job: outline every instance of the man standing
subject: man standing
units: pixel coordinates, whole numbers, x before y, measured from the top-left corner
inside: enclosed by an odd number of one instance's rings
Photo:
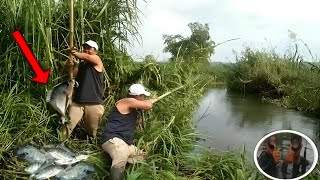
[[[277,170],[277,166],[280,162],[280,152],[277,148],[278,141],[276,136],[274,135],[267,139],[266,146],[266,151],[263,151],[258,158],[258,163],[261,168],[263,171],[271,176],[275,177],[279,177],[281,175],[279,175]]]
[[[290,146],[284,159],[283,170],[283,174],[285,174],[285,176],[290,176],[287,178],[296,178],[306,173],[306,167],[310,164],[308,160],[301,156],[302,144],[302,137],[294,134],[293,136],[292,134],[291,142]],[[292,174],[288,174],[287,171],[288,165],[291,164],[292,164]]]
[[[96,42],[90,40],[83,44],[84,49],[82,53],[75,50],[71,50],[71,54],[80,60],[78,67],[74,69],[74,75],[79,85],[74,91],[73,99],[73,103],[69,106],[69,112],[70,122],[64,127],[62,131],[65,138],[69,138],[73,130],[81,119],[83,118],[85,126],[87,133],[95,138],[99,124],[100,119],[104,113],[103,100],[103,76],[102,72],[104,68],[101,60],[99,56],[97,55],[98,51],[98,46]],[[74,63],[69,61],[72,65]]]
[[[155,97],[155,99],[145,100],[145,97],[150,95],[141,84],[132,84],[129,89],[128,97],[120,100],[116,102],[107,122],[106,127],[103,134],[102,142],[102,146],[103,150],[109,154],[112,159],[112,166],[110,172],[112,180],[120,180],[124,179],[123,171],[127,162],[131,163],[135,161],[136,156],[138,155],[138,159],[144,158],[142,152],[138,152],[138,149],[133,145],[133,141],[134,133],[137,117],[137,110],[148,110],[152,109],[153,105],[157,100]]]

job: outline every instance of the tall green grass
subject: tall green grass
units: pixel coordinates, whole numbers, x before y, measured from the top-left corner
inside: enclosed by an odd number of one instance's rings
[[[104,61],[105,70],[104,77],[104,92],[106,113],[103,117],[102,127],[104,127],[111,108],[115,101],[126,96],[127,89],[132,83],[139,82],[144,84],[154,93],[161,94],[181,85],[186,85],[183,89],[176,92],[158,102],[152,111],[143,113],[145,120],[145,129],[136,133],[135,144],[147,150],[148,154],[147,159],[144,163],[129,166],[126,171],[126,179],[258,179],[262,177],[252,167],[252,163],[246,161],[243,153],[235,153],[217,154],[210,150],[196,155],[191,153],[196,140],[199,136],[194,130],[192,115],[197,108],[197,102],[204,93],[209,81],[217,81],[204,70],[203,66],[195,63],[190,69],[190,65],[182,61],[161,64],[150,62],[135,63],[127,54],[125,48],[130,36],[139,37],[138,30],[139,20],[136,0],[99,1],[92,1],[76,0],[75,5],[75,43],[79,49],[83,40],[92,39],[98,42],[100,49],[99,53]],[[14,151],[21,145],[30,144],[40,147],[48,144],[60,142],[57,131],[59,127],[59,117],[51,111],[44,99],[47,90],[54,85],[67,79],[66,57],[62,50],[68,47],[69,28],[68,2],[60,0],[47,0],[43,1],[31,0],[6,0],[0,2],[0,15],[4,20],[0,22],[0,145],[0,179],[28,179],[28,175],[23,170],[27,164],[15,156]],[[47,86],[32,83],[30,79],[34,75],[10,34],[14,29],[20,29],[44,70],[51,67],[51,75]],[[95,179],[105,179],[109,177],[109,170],[110,164],[99,143],[92,143],[89,139],[69,139],[66,144],[76,151],[90,151],[90,157],[87,161],[95,164],[96,170]],[[76,129],[81,132],[81,127]]]
[[[157,64],[143,63],[133,68],[132,72],[144,71],[143,73],[130,83],[141,82],[151,89],[151,91],[159,95],[171,89],[180,85],[185,85],[184,89],[178,91],[163,99],[157,103],[152,111],[148,112],[144,112],[145,122],[145,129],[136,133],[135,143],[138,147],[147,149],[148,154],[147,159],[143,164],[132,165],[127,168],[126,175],[127,179],[204,179],[209,175],[218,179],[222,177],[229,177],[238,171],[239,167],[246,167],[245,163],[241,161],[241,155],[237,154],[216,155],[212,152],[208,152],[201,155],[191,155],[191,150],[194,148],[196,139],[199,135],[193,130],[194,124],[191,116],[197,108],[197,102],[204,92],[206,83],[194,78],[197,70],[183,70],[185,64],[172,62],[168,64]],[[2,108],[0,112],[1,116],[1,143],[3,146],[1,149],[1,167],[0,165],[1,178],[6,179],[27,179],[28,175],[22,170],[28,165],[14,155],[15,149],[21,145],[28,144],[32,144],[38,146],[59,142],[59,138],[57,132],[59,117],[50,113],[44,101],[27,95],[27,93],[16,91],[17,86],[14,86],[9,93],[1,94],[1,100]],[[89,150],[91,155],[88,162],[94,163],[97,169],[95,179],[103,179],[109,176],[109,169],[110,165],[105,157],[106,155],[102,150],[99,143],[93,144],[89,140],[71,139],[65,142],[72,148],[78,151]],[[105,104],[107,109],[110,109],[112,104],[119,98],[126,96],[126,89],[129,84],[123,86],[117,97],[109,101],[111,104]],[[153,76],[157,76],[161,81],[149,85],[148,83]],[[107,110],[101,126],[105,125],[108,112]],[[245,168],[240,171],[246,173]],[[220,172],[221,167],[226,169]],[[229,165],[224,163],[229,161]],[[198,79],[204,79],[204,76]]]
[[[282,56],[276,53],[259,50],[246,49],[238,59],[236,64],[232,65],[227,81],[228,89],[236,91],[241,91],[245,93],[253,93],[261,95],[266,99],[276,102],[285,107],[292,108],[303,111],[320,112],[320,90],[319,92],[320,82],[319,80],[320,76],[320,67],[316,63],[306,62],[301,60],[297,61],[293,58],[289,56]]]

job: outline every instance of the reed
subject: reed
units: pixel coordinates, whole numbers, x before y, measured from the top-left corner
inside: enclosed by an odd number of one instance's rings
[[[132,83],[141,82],[155,94],[160,95],[175,88],[183,86],[183,88],[160,100],[152,111],[143,113],[146,119],[144,131],[136,131],[135,144],[146,149],[148,153],[147,159],[144,163],[129,166],[126,171],[126,179],[258,179],[262,177],[252,168],[252,163],[246,161],[243,153],[233,152],[218,154],[213,151],[205,151],[199,154],[192,154],[196,140],[200,135],[195,132],[192,116],[198,106],[197,102],[202,96],[208,85],[208,81],[212,81],[212,77],[203,71],[203,67],[199,65],[190,66],[183,61],[164,63],[149,62],[135,63],[126,52],[126,45],[129,41],[130,36],[139,37],[138,31],[139,19],[136,0],[98,1],[92,1],[76,0],[74,6],[75,11],[74,24],[75,46],[79,48],[84,40],[91,39],[97,41],[101,50],[100,55],[104,61],[105,70],[104,77],[105,106],[106,112],[102,120],[102,126],[104,126],[112,106],[116,100],[126,96],[126,90]],[[62,50],[68,48],[69,27],[68,2],[60,0],[47,0],[43,1],[31,0],[5,0],[0,2],[0,15],[4,20],[0,22],[0,139],[0,179],[28,179],[29,175],[23,172],[26,164],[15,156],[15,149],[21,145],[29,144],[40,146],[59,142],[57,130],[59,126],[59,117],[47,107],[45,100],[46,91],[54,85],[67,79],[68,70],[65,64],[67,57]],[[14,29],[20,29],[44,69],[51,68],[52,72],[47,86],[31,83],[30,79],[34,75],[10,34]],[[64,143],[77,151],[90,151],[88,162],[95,164],[96,172],[94,179],[108,179],[110,165],[99,143],[93,143],[87,139],[73,138]],[[78,127],[76,131],[82,131]]]
[[[302,111],[320,112],[320,92],[319,90],[320,84],[318,80],[320,76],[319,65],[316,63],[306,62],[300,59],[298,61],[293,57],[298,56],[281,55],[271,52],[259,50],[246,49],[238,59],[237,63],[233,65],[230,71],[227,82],[228,88],[235,91],[241,91],[245,93],[252,93],[261,95],[264,99],[278,104],[285,107],[296,109]]]

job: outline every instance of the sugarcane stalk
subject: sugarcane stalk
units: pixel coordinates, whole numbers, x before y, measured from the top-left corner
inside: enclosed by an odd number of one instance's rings
[[[84,12],[83,14],[84,10],[84,6],[83,3],[84,0],[80,0],[80,15],[81,29],[81,44],[85,43],[84,42]]]
[[[70,36],[69,45],[70,49],[73,49],[74,47],[74,2],[75,1],[71,0],[69,2],[69,8],[70,24]],[[69,64],[69,80],[72,80],[73,78],[73,65],[71,64]],[[71,61],[73,61],[73,57],[74,58],[72,54],[70,52],[69,59]]]
[[[159,96],[155,102],[156,102],[167,96],[172,93],[184,87],[186,85],[182,85],[182,86],[176,88],[170,91],[163,94],[164,95]]]

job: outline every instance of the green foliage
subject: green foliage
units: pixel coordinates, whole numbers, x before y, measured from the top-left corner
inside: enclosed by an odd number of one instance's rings
[[[5,0],[0,2],[0,14],[4,19],[0,24],[0,77],[1,91],[12,88],[17,83],[35,94],[44,94],[45,90],[45,86],[37,86],[30,81],[34,74],[11,35],[12,31],[19,29],[30,46],[43,69],[51,68],[51,72],[49,80],[49,87],[67,79],[67,69],[64,63],[68,57],[65,55],[63,50],[69,47],[69,19],[68,2],[60,0],[47,0],[43,1],[29,0],[17,0],[9,1]],[[138,37],[138,33],[137,28],[140,23],[138,16],[138,11],[135,0],[100,1],[77,0],[74,4],[75,46],[80,50],[84,40],[93,39],[99,44],[99,53],[109,74],[104,73],[106,96],[111,92],[107,84],[119,84],[119,76],[126,71],[120,66],[124,63],[128,64],[132,59],[126,53],[126,46],[129,42],[129,36]],[[118,71],[110,71],[110,69],[117,69]],[[82,9],[83,13],[80,13]]]
[[[190,23],[188,25],[191,31],[191,37],[184,37],[181,35],[163,35],[164,43],[166,47],[164,48],[164,52],[168,52],[172,54],[171,60],[183,59],[192,62],[198,62],[207,63],[209,59],[214,52],[214,48],[215,42],[211,40],[209,32],[209,28],[208,24],[202,24],[198,22]]]
[[[320,75],[317,65],[308,62],[298,61],[294,58],[287,56],[282,57],[272,52],[266,52],[257,50],[255,51],[248,48],[242,54],[237,63],[233,65],[229,74],[227,83],[229,90],[241,91],[247,93],[252,93],[259,94],[270,100],[278,103],[283,106],[305,111],[320,111],[320,93],[319,89],[320,85],[319,79]]]

